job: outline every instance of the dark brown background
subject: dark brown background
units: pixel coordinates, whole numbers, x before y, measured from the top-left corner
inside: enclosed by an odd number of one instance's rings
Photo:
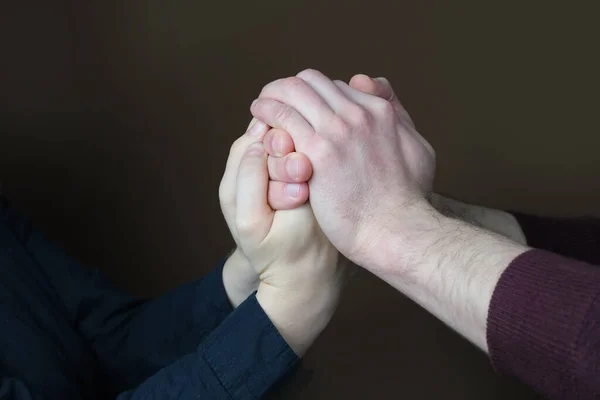
[[[600,214],[597,116],[599,79],[597,10],[590,5],[555,2],[526,2],[346,0],[290,2],[110,1],[4,2],[0,7],[0,173],[5,192],[55,239],[86,264],[103,268],[117,283],[141,295],[156,295],[205,273],[232,247],[218,207],[217,189],[230,143],[242,133],[249,119],[248,106],[266,82],[313,66],[336,78],[347,79],[357,72],[388,76],[420,128],[439,153],[438,189],[463,199],[487,205],[553,214]],[[517,383],[495,376],[485,356],[387,286],[362,272],[350,287],[334,321],[306,358],[313,375],[311,383],[290,398],[530,398],[533,394]]]

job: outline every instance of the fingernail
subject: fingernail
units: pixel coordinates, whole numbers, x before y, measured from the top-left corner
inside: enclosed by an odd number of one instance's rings
[[[263,122],[256,120],[249,129],[247,133],[251,136],[258,136],[263,132],[266,127],[266,126]]]
[[[292,197],[297,197],[299,196],[300,186],[299,184],[286,184],[284,190],[286,194]]]
[[[252,144],[247,148],[246,153],[248,155],[258,155],[263,153],[264,151],[262,143],[258,142]]]
[[[297,180],[299,177],[299,164],[298,160],[292,159],[291,158],[286,161],[285,168],[288,174],[292,179]]]

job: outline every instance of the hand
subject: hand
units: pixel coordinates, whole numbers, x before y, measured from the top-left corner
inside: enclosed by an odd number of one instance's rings
[[[264,138],[263,143],[265,149],[269,155],[269,171],[271,180],[286,183],[307,182],[312,174],[312,166],[307,158],[302,159],[298,168],[302,173],[302,179],[297,179],[298,173],[295,174],[288,172],[294,169],[287,160],[279,158],[295,151],[295,146],[291,137],[288,132],[276,129],[271,129]],[[357,74],[349,81],[349,86],[364,93],[379,97],[390,102],[400,119],[414,128],[415,125],[412,119],[395,94],[391,85],[387,79],[382,77],[376,78],[372,78],[363,74]],[[271,166],[279,166],[275,169]],[[302,153],[296,153],[294,154],[303,155]]]
[[[343,168],[359,177],[353,199],[365,196],[365,176],[375,177],[371,196],[375,197],[382,193],[384,207],[376,208],[380,201],[370,208],[373,239],[358,249],[362,250],[354,260],[415,301],[486,352],[486,324],[492,293],[508,264],[528,248],[504,238],[453,218],[448,218],[434,211],[424,199],[430,189],[434,170],[434,154],[431,148],[415,130],[414,124],[398,100],[388,82],[384,78],[371,79],[363,75],[356,75],[350,82],[351,88],[372,94],[388,101],[400,122],[395,135],[374,122],[379,116],[357,110],[363,122],[362,128],[380,127],[372,137],[362,134],[353,121],[349,125],[344,118],[339,131],[359,132],[356,136],[361,142],[337,133],[333,139],[322,141],[318,134],[326,122],[339,121],[337,116],[331,117],[323,111],[308,107],[301,109],[291,109],[290,105],[272,101],[254,106],[267,108],[253,113],[260,118],[264,114],[274,114],[271,121],[284,121],[279,125],[300,130],[292,134],[298,150],[306,152],[315,167],[315,179],[320,176],[325,180],[339,177],[319,152],[311,147],[307,139],[302,146],[296,139],[306,132],[315,136],[315,142],[326,143],[325,152],[345,151],[352,155],[362,146],[363,159],[350,160]],[[364,214],[347,206],[332,195],[341,211],[330,209],[333,225],[359,221]],[[505,223],[496,219],[493,224],[488,219],[480,221],[487,228],[511,237],[514,232],[505,230]],[[312,87],[331,102],[334,97],[323,88],[323,80],[318,75]],[[296,92],[304,90],[304,97],[313,95],[302,82],[292,79]],[[438,196],[431,196],[432,204],[441,209],[450,204]],[[311,183],[311,202],[320,221],[316,200],[317,192]],[[351,93],[342,83],[334,82],[346,93]],[[306,120],[300,113],[308,118],[313,130],[306,129]],[[347,247],[353,243],[341,234],[339,240],[347,240]],[[373,166],[379,167],[375,174],[369,170]],[[348,188],[347,181],[342,181],[341,188]],[[385,172],[388,168],[387,180],[379,171]],[[315,160],[320,162],[328,168],[319,167]],[[339,105],[335,114],[343,114]],[[384,142],[392,149],[385,151]],[[393,189],[396,185],[405,190]],[[398,182],[389,181],[398,177]],[[412,197],[417,200],[406,202]],[[384,112],[390,113],[389,106]]]
[[[309,183],[311,203],[317,219],[329,239],[346,256],[359,265],[376,268],[385,263],[390,231],[410,232],[410,225],[418,223],[418,214],[431,212],[426,196],[431,192],[435,168],[435,154],[431,146],[416,130],[407,113],[399,114],[397,100],[394,106],[387,100],[361,92],[340,81],[333,82],[317,71],[307,70],[294,77],[276,81],[267,85],[251,107],[252,115],[269,125],[289,132],[298,151],[306,154],[316,171]]]
[[[504,211],[466,203],[431,192],[430,201],[431,205],[441,214],[454,218],[458,218],[466,222],[500,234],[522,245],[526,245],[526,238],[516,218],[511,214]],[[351,79],[349,84],[352,88],[371,95],[377,96],[390,102],[399,117],[408,124],[415,126],[411,118],[396,96],[388,80],[384,78],[371,78],[366,75],[358,74]],[[265,147],[271,158],[275,158],[279,155],[271,150],[276,146],[268,142],[271,138],[267,134],[264,139]],[[278,140],[286,143],[293,150],[293,141],[287,132],[282,131]],[[289,176],[271,175],[272,179],[287,182],[295,182]]]
[[[266,313],[294,351],[301,356],[327,324],[337,304],[347,269],[338,262],[338,253],[320,229],[309,205],[304,205],[295,210],[274,211],[267,203],[268,182],[267,155],[260,142],[252,143],[263,138],[251,136],[238,139],[232,148],[220,190],[221,203],[229,225],[240,251],[248,261],[260,279],[257,298]],[[233,173],[233,166],[238,166],[237,175]]]
[[[300,206],[305,203],[308,197],[308,187],[306,183],[312,173],[312,167],[305,155],[299,153],[295,153],[292,138],[273,129],[269,130],[265,124],[253,120],[250,124],[246,133],[236,142],[231,151],[232,155],[222,183],[230,183],[221,185],[221,199],[225,198],[235,190],[234,185],[242,150],[254,141],[259,141],[266,137],[271,145],[270,150],[275,157],[268,157],[269,174],[279,180],[269,182],[268,197],[269,205],[275,210],[292,209]],[[236,307],[241,303],[258,288],[259,278],[244,255],[237,248],[227,260],[223,269],[223,281],[231,304]],[[222,208],[225,218],[237,244],[238,242],[233,220],[233,208],[222,203]]]

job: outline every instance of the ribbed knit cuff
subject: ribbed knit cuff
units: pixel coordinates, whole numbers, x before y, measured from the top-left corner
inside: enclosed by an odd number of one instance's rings
[[[585,378],[586,371],[581,369],[581,360],[587,356],[579,351],[578,343],[581,333],[585,328],[587,315],[600,294],[600,268],[540,250],[530,250],[517,257],[501,276],[491,300],[488,318],[487,339],[491,359],[494,366],[499,372],[515,376],[542,392],[563,398],[572,398],[574,388],[579,386],[576,381]]]

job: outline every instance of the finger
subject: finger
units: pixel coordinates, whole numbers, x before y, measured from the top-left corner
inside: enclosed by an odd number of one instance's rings
[[[381,77],[373,79],[366,75],[362,74],[357,74],[350,81],[350,87],[360,91],[366,93],[382,98],[390,102],[401,119],[414,127],[414,123],[412,119],[397,97],[389,81],[385,78]]]
[[[273,128],[268,131],[263,140],[263,144],[266,151],[270,156],[282,157],[294,151],[294,143],[292,138],[289,133],[280,129]]]
[[[366,75],[362,74],[359,74],[352,77],[349,84],[351,87],[362,92],[382,98],[388,101],[392,101],[395,97],[395,95],[390,85],[381,80],[377,80],[373,79]]]
[[[366,93],[362,92],[349,86],[349,85],[344,82],[340,80],[336,80],[334,83],[348,98],[359,104],[364,105],[368,104],[372,99],[377,97]],[[381,101],[380,97],[378,101]]]
[[[312,165],[308,158],[302,153],[297,153],[293,152],[282,158],[274,157],[268,157],[268,168],[270,180],[290,183],[307,182],[310,178],[312,174]]]
[[[306,82],[319,94],[336,113],[340,113],[347,108],[350,101],[334,82],[319,71],[312,69],[308,69],[299,73],[297,76]]]
[[[304,204],[308,200],[309,194],[309,189],[307,183],[295,183],[291,184],[282,182],[270,181],[268,188],[268,200],[270,207],[274,210],[287,210],[296,208]]]
[[[272,223],[274,213],[267,203],[267,193],[269,181],[267,167],[267,155],[263,147],[261,141],[250,145],[244,153],[240,162],[237,178],[236,191],[236,204],[237,208],[236,221],[236,225],[240,242],[251,241],[255,244],[259,243],[265,238],[269,231]]]
[[[231,147],[224,174],[219,187],[219,195],[223,214],[230,229],[235,238],[235,225],[234,221],[235,217],[236,183],[239,166],[240,162],[245,151],[251,143],[261,140],[267,132],[268,128],[263,122],[253,119],[250,123],[245,134],[236,140]]]
[[[365,93],[352,88],[349,85],[342,81],[335,81],[335,83],[346,95],[350,99],[354,101],[355,105],[354,109],[349,108],[345,117],[358,116],[361,109],[356,107],[357,104],[363,107],[363,112],[365,108],[371,112],[376,112],[380,110],[390,109],[392,113],[395,113],[391,105],[388,101],[376,96]]]
[[[376,96],[388,100],[393,107],[396,113],[400,119],[407,127],[412,128],[412,134],[416,136],[429,150],[432,153],[433,149],[427,141],[416,129],[416,125],[407,111],[400,102],[395,93],[389,81],[385,78],[381,77],[372,79],[366,75],[360,74],[354,76],[349,83],[351,87],[362,92]]]
[[[251,112],[254,117],[274,128],[277,128],[288,132],[292,138],[295,146],[301,148],[308,144],[314,137],[314,131],[311,125],[296,109],[289,105],[283,103],[279,101],[268,98],[259,98],[252,103]]]
[[[330,120],[333,116],[334,112],[325,100],[304,80],[298,77],[290,77],[272,82],[266,85],[260,93],[259,98],[276,100],[293,108],[313,127],[317,127]]]

